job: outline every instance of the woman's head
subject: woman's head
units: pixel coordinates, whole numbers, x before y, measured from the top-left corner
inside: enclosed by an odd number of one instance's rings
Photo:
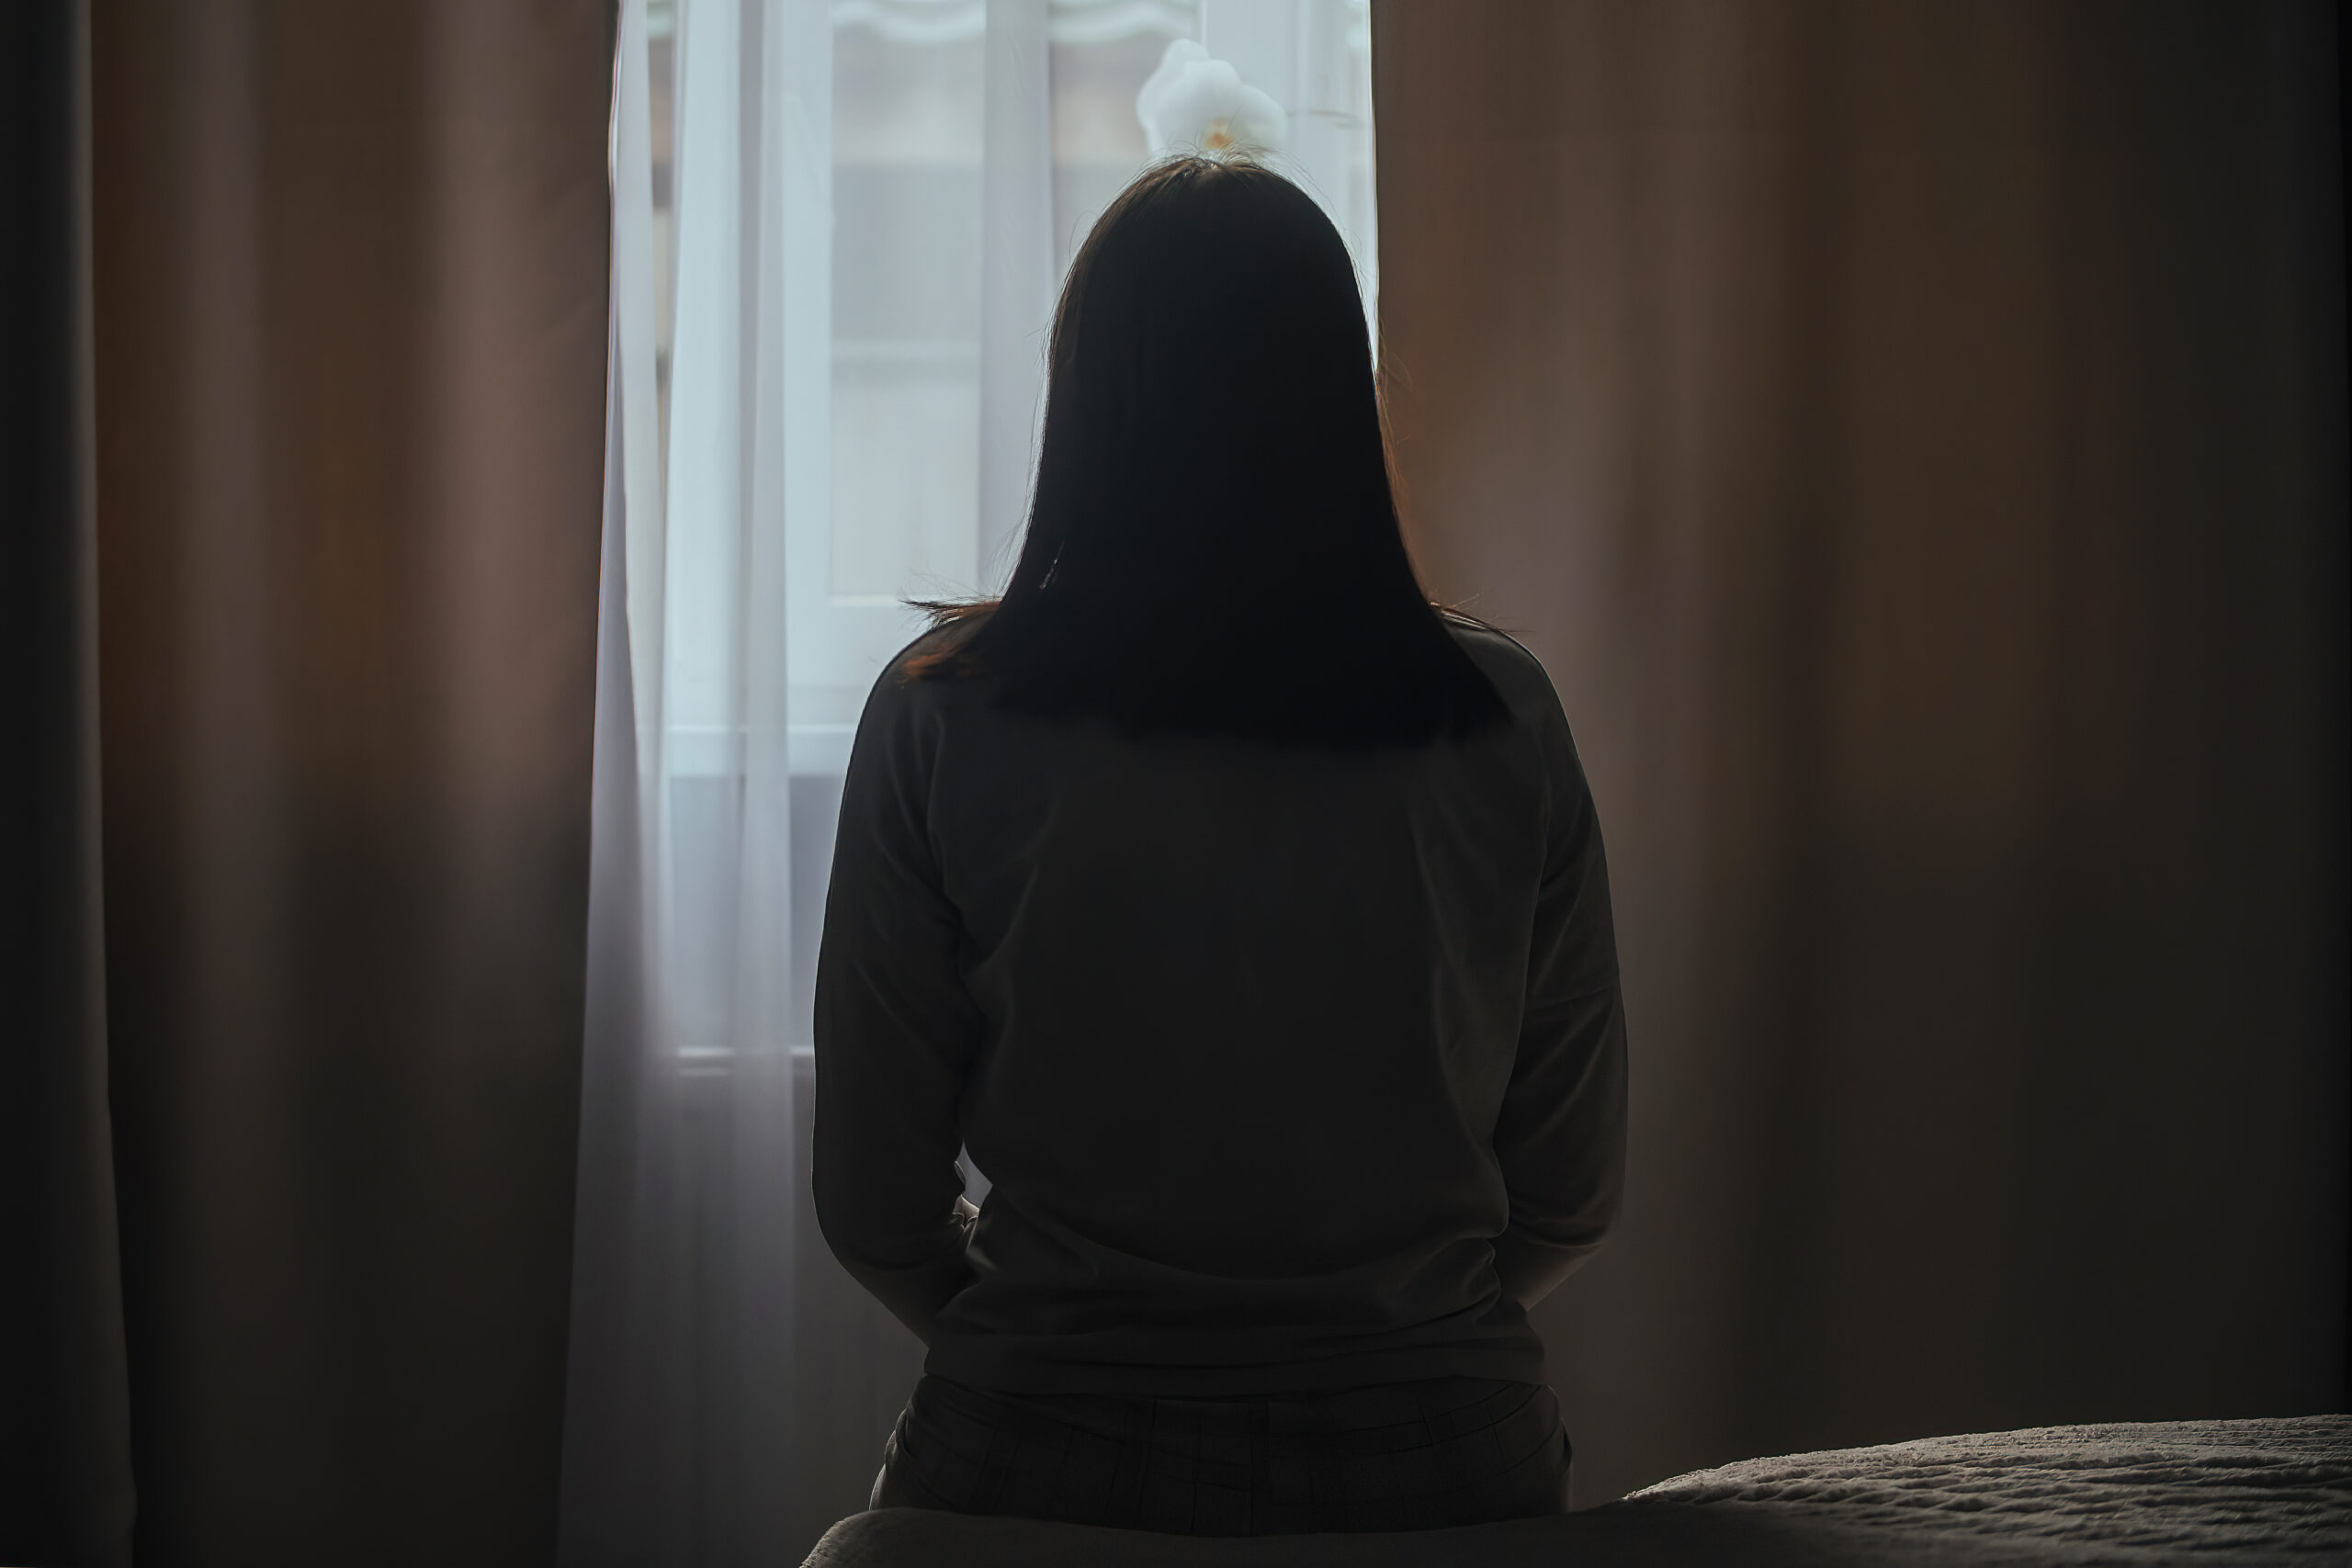
[[[1104,712],[1133,730],[1177,728],[1342,741],[1408,740],[1498,716],[1500,701],[1444,628],[1416,580],[1398,526],[1358,282],[1342,237],[1313,199],[1287,179],[1251,163],[1190,156],[1148,169],[1105,210],[1074,259],[1053,325],[1044,434],[1023,547],[1001,603],[931,607],[944,618],[978,622],[922,673],[992,670],[1005,677],[999,702],[1034,712]]]
[[[1253,164],[1188,157],[1148,171],[1103,216],[1075,259],[1054,326],[1045,433],[1028,542],[1074,570],[1161,576],[1191,553],[1226,565],[1234,587],[1296,592],[1325,578],[1336,556],[1362,553],[1367,533],[1395,529],[1365,322],[1352,265],[1340,235],[1313,200],[1289,181]]]

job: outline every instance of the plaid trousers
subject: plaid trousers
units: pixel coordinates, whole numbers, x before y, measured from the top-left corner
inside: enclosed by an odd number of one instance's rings
[[[1202,1536],[1431,1529],[1566,1511],[1571,1452],[1554,1392],[1543,1384],[1447,1377],[1355,1389],[1223,1400],[997,1393],[924,1375],[888,1438],[869,1507],[916,1506]]]

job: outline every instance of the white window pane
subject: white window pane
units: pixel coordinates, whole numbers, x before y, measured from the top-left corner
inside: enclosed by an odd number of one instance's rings
[[[984,12],[973,6],[868,6],[838,10],[834,56],[831,562],[828,588],[837,603],[880,605],[902,595],[952,595],[970,591],[976,575],[981,243]]]
[[[976,576],[978,434],[979,412],[975,356],[965,344],[892,344],[903,357],[838,355],[833,380],[833,539],[831,592],[837,596],[885,600],[902,592],[955,594]]]

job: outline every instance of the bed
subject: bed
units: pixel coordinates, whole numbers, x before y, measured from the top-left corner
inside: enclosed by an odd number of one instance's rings
[[[1867,1563],[1970,1568],[1985,1565],[2199,1563],[2226,1568],[2352,1563],[2352,1416],[2343,1416],[2047,1427],[1751,1460],[1673,1478],[1600,1507],[1559,1517],[1409,1534],[1197,1539],[909,1509],[861,1512],[835,1524],[806,1561],[805,1568],[1068,1568],[1097,1564],[1156,1568],[1411,1568],[1469,1564],[1512,1568],[1590,1563],[1632,1568],[1726,1564],[1849,1568]]]

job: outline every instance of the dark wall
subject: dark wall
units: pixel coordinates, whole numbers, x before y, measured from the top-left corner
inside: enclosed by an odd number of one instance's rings
[[[1559,685],[1594,784],[1616,878],[1635,1070],[1631,1194],[1621,1236],[1543,1313],[1589,1503],[1679,1470],[1750,1454],[2047,1423],[2313,1411],[2344,1406],[2346,1207],[2345,338],[2335,12],[2309,4],[1474,0],[1446,6],[1391,2],[1374,10],[1385,349],[1414,544],[1436,592],[1521,629]]]

